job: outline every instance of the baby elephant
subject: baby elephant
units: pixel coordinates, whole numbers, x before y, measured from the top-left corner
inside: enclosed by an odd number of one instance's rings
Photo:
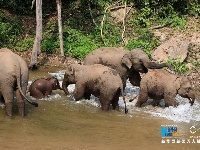
[[[99,97],[100,102],[101,104],[102,110],[107,111],[109,110],[110,104],[112,104],[113,109],[119,111],[119,106],[118,102],[120,94],[122,95],[125,105],[125,113],[127,113],[126,104],[124,94],[122,81],[119,75],[115,70],[105,66],[99,64],[89,65],[85,65],[73,64],[69,66],[68,66],[64,76],[64,81],[63,79],[62,87],[64,91],[68,96],[69,93],[67,87],[70,84],[75,84],[74,97],[76,101],[80,100],[82,98],[87,98],[92,94],[97,97]]]
[[[148,100],[148,98],[150,98],[154,100],[154,105],[158,105],[159,101],[159,100],[164,99],[166,108],[167,107],[170,106],[177,106],[175,98],[177,94],[185,98],[188,98],[192,106],[193,104],[195,99],[195,95],[193,90],[192,87],[191,83],[187,77],[183,76],[175,75],[168,72],[164,70],[159,70],[155,69],[155,70],[149,72],[142,78],[141,82],[139,95],[138,100],[136,104],[137,107],[141,107],[142,104]]]
[[[58,79],[54,77],[50,78],[43,78],[35,80],[30,86],[29,89],[30,95],[34,97],[39,99],[47,97],[49,95],[51,95],[52,91],[52,90],[56,90],[58,89],[62,90],[62,89],[59,84]]]

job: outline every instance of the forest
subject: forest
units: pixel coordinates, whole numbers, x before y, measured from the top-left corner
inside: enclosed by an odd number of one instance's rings
[[[199,24],[200,4],[200,0],[167,0],[169,1],[161,0],[106,0],[108,1],[100,0],[62,0],[63,43],[65,56],[70,56],[82,60],[91,51],[97,48],[106,46],[107,47],[125,47],[128,51],[138,47],[143,48],[150,57],[153,49],[157,47],[160,43],[159,39],[154,36],[152,29],[159,27],[167,26],[174,30],[182,32],[186,32],[185,26],[190,18],[194,18],[196,23]],[[6,47],[16,51],[32,51],[36,32],[36,19],[35,4],[31,10],[32,0],[0,0],[0,47]],[[41,51],[52,54],[60,52],[59,48],[58,25],[57,17],[56,0],[42,0],[42,10],[43,30],[41,47]]]

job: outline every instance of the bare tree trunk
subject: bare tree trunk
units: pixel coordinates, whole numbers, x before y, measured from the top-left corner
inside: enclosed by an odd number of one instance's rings
[[[33,70],[38,68],[38,64],[37,59],[38,54],[41,52],[41,48],[42,32],[42,0],[36,0],[36,24],[37,22],[36,29],[36,35],[33,47],[31,59],[31,62],[29,66],[30,67],[28,68]]]
[[[66,58],[65,57],[63,45],[63,34],[62,25],[61,10],[61,0],[56,0],[57,5],[58,17],[58,22],[59,34],[60,46],[62,61]]]

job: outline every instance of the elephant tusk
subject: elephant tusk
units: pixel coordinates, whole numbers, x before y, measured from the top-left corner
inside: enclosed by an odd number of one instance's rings
[[[189,98],[190,101],[193,102],[192,98]]]

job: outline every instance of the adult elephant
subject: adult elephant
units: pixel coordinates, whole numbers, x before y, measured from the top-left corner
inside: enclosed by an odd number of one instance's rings
[[[125,113],[127,113],[126,104],[123,90],[123,86],[122,81],[117,71],[106,66],[100,64],[88,65],[72,64],[67,67],[62,85],[64,92],[68,95],[69,93],[67,88],[69,84],[75,84],[75,89],[73,93],[74,97],[76,101],[80,100],[82,98],[87,98],[92,94],[97,97],[99,97],[100,102],[101,104],[102,110],[107,111],[109,110],[110,104],[112,104],[113,109],[119,111],[119,105],[118,103],[120,94],[122,95],[125,105]]]
[[[188,98],[192,106],[195,100],[195,94],[190,81],[187,77],[178,75],[172,74],[164,70],[159,70],[155,69],[155,70],[149,72],[142,78],[141,82],[139,95],[138,100],[136,104],[137,107],[139,107],[149,99],[147,98],[152,98],[154,101],[154,105],[158,105],[160,100],[164,98],[165,104],[166,107],[171,106],[175,106],[177,105],[175,99],[176,95],[178,94],[184,98]]]
[[[25,99],[31,104],[36,107],[38,107],[38,103],[30,101],[25,95],[28,83],[28,68],[26,62],[18,55],[14,53],[10,50],[6,48],[2,48],[1,50],[0,48],[0,73],[1,71],[0,78],[0,94],[3,98],[5,102],[6,113],[8,116],[12,116],[13,114],[12,110],[13,106],[14,91],[16,91],[16,97],[18,104],[19,113],[21,116],[25,116],[25,106],[24,99]]]
[[[34,97],[39,99],[47,97],[49,95],[51,95],[52,91],[52,90],[56,90],[58,89],[62,90],[62,89],[59,84],[58,79],[54,77],[50,77],[52,78],[41,78],[36,80],[30,85],[29,89],[30,95]]]
[[[158,69],[169,66],[165,63],[157,64],[151,61],[150,60],[148,56],[142,49],[138,48],[135,49],[130,51],[121,49],[121,48],[108,47],[104,47],[95,50],[90,53],[86,57],[83,62],[83,64],[87,65],[96,64],[101,64],[107,66],[116,70],[119,74],[121,78],[123,83],[123,85],[124,89],[126,85],[126,81],[129,77],[131,84],[135,86],[139,86],[140,84],[141,78],[139,73],[147,73],[149,68],[150,69]]]

